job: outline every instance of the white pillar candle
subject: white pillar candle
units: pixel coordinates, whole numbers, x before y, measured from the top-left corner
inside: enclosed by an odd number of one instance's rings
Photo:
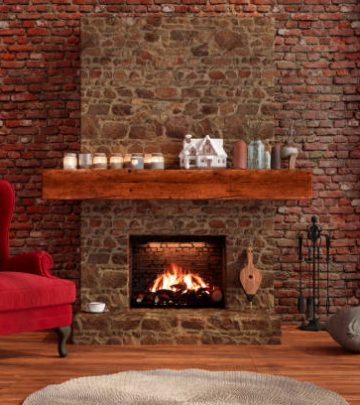
[[[63,168],[66,170],[76,170],[77,168],[77,157],[75,153],[66,153],[63,159]]]

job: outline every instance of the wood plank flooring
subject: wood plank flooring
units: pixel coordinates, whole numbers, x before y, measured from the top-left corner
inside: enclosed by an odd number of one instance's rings
[[[69,345],[70,356],[62,360],[57,357],[55,342],[53,336],[43,332],[21,334],[16,336],[0,337],[0,405],[20,404],[27,395],[49,384],[60,383],[70,378],[82,376],[104,374],[133,369],[171,368],[175,369],[190,368],[201,368],[211,370],[243,370],[288,376],[300,380],[314,383],[337,392],[345,397],[351,405],[360,405],[360,355],[345,352],[324,332],[304,332],[288,326],[283,331],[283,344],[272,346],[112,346],[81,346]]]

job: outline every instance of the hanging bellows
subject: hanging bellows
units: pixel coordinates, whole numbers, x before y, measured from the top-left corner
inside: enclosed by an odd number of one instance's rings
[[[240,272],[239,279],[240,277],[240,282],[246,294],[248,301],[252,302],[254,297],[256,294],[261,284],[262,279],[262,275],[260,271],[256,269],[253,263],[253,249],[250,247],[248,247],[247,252],[247,264]]]

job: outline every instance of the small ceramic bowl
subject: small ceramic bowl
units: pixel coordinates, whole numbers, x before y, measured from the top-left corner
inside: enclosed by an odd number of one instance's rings
[[[88,308],[89,312],[96,313],[101,313],[105,311],[106,304],[102,302],[91,302],[89,303],[88,304]]]
[[[298,154],[299,152],[298,148],[294,147],[284,146],[281,151],[281,158],[284,159],[289,157],[294,154]]]

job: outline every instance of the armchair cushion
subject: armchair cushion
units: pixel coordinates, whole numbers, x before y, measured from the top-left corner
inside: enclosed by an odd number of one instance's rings
[[[52,277],[50,271],[53,265],[53,261],[51,256],[47,252],[43,251],[35,251],[37,252],[32,252],[20,254],[9,258],[1,265],[1,270],[5,271],[24,272],[48,277]]]
[[[0,271],[0,312],[12,311],[17,310],[53,306],[65,304],[72,304],[75,300],[75,287],[74,283],[68,280],[60,279],[53,277],[50,278],[32,274],[20,272],[14,272]]]

